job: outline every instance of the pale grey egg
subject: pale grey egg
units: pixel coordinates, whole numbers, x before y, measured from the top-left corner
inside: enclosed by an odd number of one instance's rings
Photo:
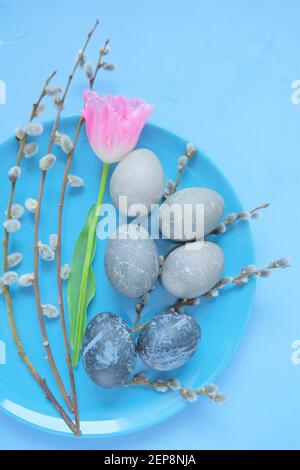
[[[211,242],[205,241],[196,241],[198,242],[187,243],[177,248],[168,255],[163,265],[162,270],[161,280],[164,287],[169,293],[179,298],[185,298],[189,299],[198,297],[204,294],[214,287],[218,280],[220,279],[224,264],[224,257],[222,249],[217,245]]]
[[[197,321],[189,315],[182,313],[171,312],[173,313],[164,313],[155,317],[144,326],[140,333],[137,344],[138,354],[147,367],[155,370],[164,371],[176,369],[186,363],[193,355],[196,351],[200,343],[201,335],[201,330]]]
[[[86,329],[83,341],[82,353],[84,368],[91,379],[98,385],[105,388],[111,388],[123,385],[127,382],[136,365],[136,348],[133,336],[131,331],[127,324],[116,314],[110,312],[106,312],[97,315],[89,324]]]
[[[208,234],[218,226],[224,213],[224,203],[223,199],[216,191],[206,188],[187,188],[177,192],[171,196],[167,198],[160,208],[160,229],[164,238],[179,241],[190,241],[201,238]]]
[[[119,210],[123,214],[134,217],[146,214],[151,211],[151,205],[159,203],[162,197],[164,188],[164,172],[160,161],[156,155],[151,151],[146,149],[138,149],[129,153],[116,167],[112,175],[110,182],[110,194],[114,204]]]
[[[138,297],[143,295],[151,289],[155,283],[157,279],[159,271],[159,259],[157,249],[155,244],[147,230],[138,224],[133,223],[120,226],[115,233],[110,239],[105,250],[104,259],[105,270],[111,284],[118,292],[129,297]]]

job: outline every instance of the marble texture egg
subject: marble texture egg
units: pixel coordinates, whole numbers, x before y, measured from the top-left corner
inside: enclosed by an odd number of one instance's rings
[[[160,221],[160,229],[164,238],[179,241],[190,241],[201,238],[209,233],[217,227],[221,221],[224,211],[224,203],[223,199],[216,191],[206,188],[187,188],[177,192],[171,196],[167,198],[165,202],[161,205],[159,217]],[[196,213],[198,207],[200,212]]]
[[[117,314],[106,312],[97,315],[88,325],[83,340],[82,354],[84,367],[91,380],[101,387],[106,388],[114,388],[125,384],[134,370],[136,365],[136,360],[137,356],[135,342],[131,331],[127,324]]]
[[[167,371],[175,369],[185,364],[193,355],[196,351],[200,343],[201,335],[201,330],[197,321],[189,315],[182,313],[165,313],[155,317],[144,326],[140,333],[137,344],[137,348],[139,356],[146,366],[152,369],[162,371]]]
[[[104,256],[104,265],[107,276],[111,284],[118,292],[129,297],[138,297],[143,295],[152,288],[156,281],[159,273],[159,259],[157,249],[155,244],[147,230],[135,223],[132,223],[127,225],[123,225],[118,228],[115,234],[116,239],[112,237],[108,242]]]
[[[155,204],[159,203],[162,197],[164,188],[164,172],[160,161],[156,155],[151,151],[146,149],[138,149],[129,153],[116,167],[112,175],[110,182],[110,194],[114,204],[122,214],[132,217],[141,216],[146,214],[151,211],[151,204]]]
[[[195,298],[201,296],[214,287],[214,286],[220,278],[223,270],[224,262],[224,255],[222,249],[214,243],[207,241],[196,241],[198,242],[188,243],[177,248],[168,255],[163,265],[161,279],[164,288],[171,294],[179,298]]]

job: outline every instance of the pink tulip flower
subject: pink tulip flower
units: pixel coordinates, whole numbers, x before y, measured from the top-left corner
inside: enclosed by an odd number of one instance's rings
[[[88,139],[92,148],[98,157],[106,163],[112,163],[120,161],[124,156],[134,149],[136,145],[142,130],[147,120],[153,111],[154,105],[146,104],[142,99],[136,98],[129,99],[123,96],[101,96],[94,92],[90,91],[85,91],[83,95],[84,99],[84,108],[81,114],[85,120]]]

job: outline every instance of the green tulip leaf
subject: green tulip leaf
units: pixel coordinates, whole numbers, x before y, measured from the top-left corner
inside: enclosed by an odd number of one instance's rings
[[[87,323],[87,310],[90,303],[95,295],[96,289],[95,278],[92,265],[96,247],[95,222],[95,209],[96,205],[94,204],[89,211],[83,228],[77,240],[74,251],[71,268],[71,273],[68,282],[68,309],[70,329],[70,337],[73,354],[72,360],[73,366],[77,366],[78,364],[81,347],[84,333]]]

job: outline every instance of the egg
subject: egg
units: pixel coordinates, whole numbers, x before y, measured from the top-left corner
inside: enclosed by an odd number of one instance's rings
[[[191,241],[200,238],[208,234],[218,226],[222,218],[224,211],[224,203],[223,199],[216,191],[206,188],[187,188],[177,192],[171,196],[167,198],[165,202],[161,205],[159,217],[160,221],[160,229],[164,238],[179,241]]]
[[[151,289],[156,282],[159,272],[159,259],[157,249],[147,230],[138,224],[133,223],[120,226],[109,241],[106,247],[104,257],[104,265],[107,276],[111,284],[117,291],[126,296],[131,297],[138,297],[143,295]]]
[[[83,341],[82,354],[84,368],[91,380],[101,387],[106,388],[112,388],[123,385],[127,382],[130,376],[135,369],[137,356],[135,343],[130,329],[126,323],[116,314],[110,312],[106,312],[97,315],[89,324],[86,329]]]
[[[224,257],[222,249],[214,243],[207,241],[197,241],[180,246],[170,253],[166,258],[162,268],[161,280],[164,287],[169,293],[179,298],[195,298],[201,296],[214,287],[218,280],[220,279],[224,264]]]
[[[180,367],[190,359],[196,351],[200,343],[201,335],[201,330],[197,321],[189,315],[182,313],[171,312],[173,313],[164,313],[155,317],[144,326],[140,333],[137,344],[137,348],[139,356],[146,366],[152,369],[162,371],[168,371]]]
[[[129,153],[116,167],[112,175],[110,182],[110,194],[113,202],[122,214],[134,217],[144,215],[151,211],[151,205],[159,203],[162,197],[164,188],[164,172],[160,161],[156,155],[151,151],[146,149],[138,149]]]

